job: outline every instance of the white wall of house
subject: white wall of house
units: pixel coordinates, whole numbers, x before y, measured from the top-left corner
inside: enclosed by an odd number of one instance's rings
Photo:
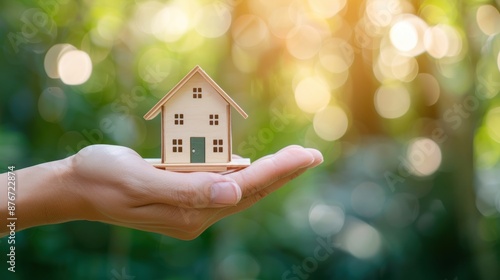
[[[231,157],[230,144],[230,106],[200,74],[196,73],[193,77],[174,94],[162,107],[162,124],[164,128],[162,137],[164,142],[163,157],[166,163],[190,163],[190,151],[191,153],[190,140],[191,137],[205,137],[205,157],[206,163],[227,163]],[[222,140],[222,144],[223,152],[219,152],[219,145],[217,145],[217,152],[214,153],[213,140]],[[193,98],[193,88],[202,88],[202,98]],[[215,116],[213,125],[210,125],[210,115],[214,115],[218,115],[218,125],[215,125]],[[182,145],[176,144],[177,152],[174,151],[173,139],[178,140],[182,140]],[[182,147],[182,152],[179,152],[179,147]],[[180,118],[180,114],[183,114],[183,118]],[[175,117],[176,113],[178,116],[177,120]],[[180,123],[181,119],[183,122],[182,126]],[[175,124],[176,119],[179,124]]]

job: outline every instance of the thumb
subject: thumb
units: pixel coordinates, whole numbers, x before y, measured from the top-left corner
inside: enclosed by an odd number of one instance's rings
[[[154,175],[150,177],[148,184],[148,188],[157,202],[185,208],[212,208],[232,206],[236,205],[240,200],[242,196],[242,192],[240,186],[233,180],[219,174],[201,172],[195,173],[179,173],[162,170],[155,170]]]

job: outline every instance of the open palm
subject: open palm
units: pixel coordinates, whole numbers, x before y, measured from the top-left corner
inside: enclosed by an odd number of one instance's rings
[[[177,173],[154,168],[134,151],[125,147],[105,145],[94,145],[83,149],[71,159],[74,175],[72,181],[72,191],[82,198],[85,211],[81,211],[82,219],[93,220],[147,231],[160,233],[182,239],[193,239],[214,223],[224,217],[247,208],[312,167],[316,166],[322,162],[322,155],[316,150],[303,148],[299,146],[288,146],[275,154],[264,157],[245,169],[225,175],[205,172]]]

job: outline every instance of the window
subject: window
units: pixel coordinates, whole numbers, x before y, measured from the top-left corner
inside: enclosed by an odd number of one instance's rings
[[[210,114],[209,117],[210,120],[209,121],[210,125],[219,125],[219,115],[217,114]]]
[[[184,123],[184,115],[182,114],[175,114],[174,117],[174,124],[177,125],[183,125]]]
[[[173,150],[171,150],[175,153],[181,153],[183,152],[182,143],[183,142],[182,139],[173,139],[172,142]]]
[[[201,99],[202,97],[202,88],[193,88],[193,98],[196,99]]]
[[[223,151],[223,140],[221,139],[214,139],[213,142],[213,152],[216,153],[222,153]]]

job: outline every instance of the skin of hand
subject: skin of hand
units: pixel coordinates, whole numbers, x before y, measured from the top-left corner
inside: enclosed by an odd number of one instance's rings
[[[275,154],[261,158],[245,169],[225,175],[206,172],[180,173],[156,169],[144,160],[134,151],[126,147],[106,145],[93,145],[83,149],[75,155],[62,160],[46,163],[16,171],[16,231],[35,226],[77,220],[97,221],[162,234],[184,240],[191,240],[198,236],[208,227],[224,217],[246,209],[307,170],[320,164],[324,159],[319,151],[298,146],[288,146]],[[7,217],[7,197],[3,195],[0,198],[0,219],[5,221]],[[7,183],[7,173],[0,174],[0,182]],[[0,236],[9,234],[4,227]]]

